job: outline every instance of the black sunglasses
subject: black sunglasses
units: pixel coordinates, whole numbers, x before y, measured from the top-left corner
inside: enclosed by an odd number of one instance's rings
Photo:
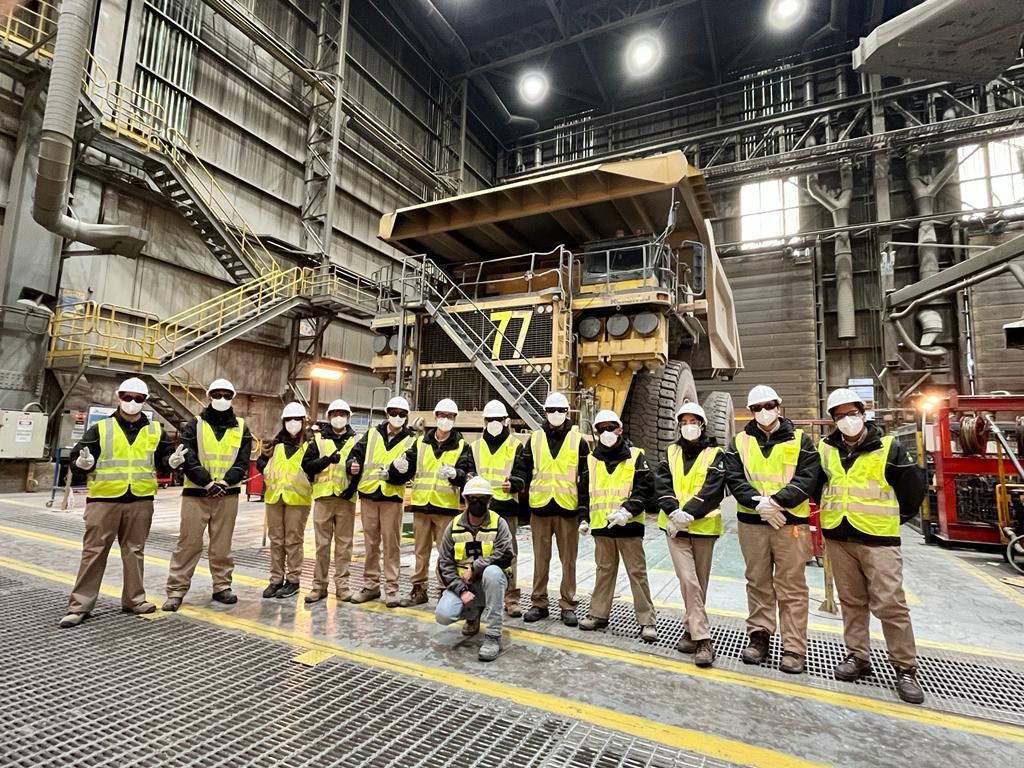
[[[568,413],[569,409],[567,408],[545,408],[545,413]]]
[[[504,422],[506,417],[487,417],[484,419],[485,423],[498,422]]]
[[[405,411],[397,409],[391,409],[386,412],[388,416],[394,417],[395,416],[400,416],[404,417],[408,414]]]
[[[773,410],[779,407],[778,401],[770,403],[756,404],[749,407],[750,411],[755,414],[763,410]]]
[[[595,426],[595,430],[598,434],[606,432],[613,432],[618,429],[618,425],[614,424],[604,424]]]
[[[139,394],[119,393],[118,396],[121,401],[126,402],[144,403],[147,399],[146,395]]]
[[[230,392],[226,391],[214,391],[209,393],[211,399],[218,399],[233,400],[234,394]]]

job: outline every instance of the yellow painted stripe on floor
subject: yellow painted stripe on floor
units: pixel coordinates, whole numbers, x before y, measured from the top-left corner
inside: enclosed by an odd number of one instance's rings
[[[990,575],[980,568],[951,553],[947,553],[952,562],[967,573],[1009,599],[1018,605],[1024,607],[1024,594],[1014,588],[1002,583],[999,578]]]
[[[334,656],[387,671],[514,702],[520,705],[587,722],[671,747],[754,768],[822,768],[826,764],[812,762],[768,749],[698,731],[669,725],[579,702],[575,702],[547,694],[443,668],[432,667],[367,651],[349,649],[336,642],[310,638],[293,630],[272,627],[205,608],[185,605],[177,612],[186,617],[308,650],[292,659],[301,663],[317,658]],[[47,580],[70,584],[75,581],[72,575],[1,556],[0,567]],[[119,590],[102,585],[101,593],[114,597],[120,595]]]

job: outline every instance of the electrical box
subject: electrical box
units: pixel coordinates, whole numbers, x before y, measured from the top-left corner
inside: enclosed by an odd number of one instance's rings
[[[0,415],[0,459],[38,459],[43,457],[45,452],[45,437],[47,429],[48,415],[44,413],[9,410],[1,410]]]

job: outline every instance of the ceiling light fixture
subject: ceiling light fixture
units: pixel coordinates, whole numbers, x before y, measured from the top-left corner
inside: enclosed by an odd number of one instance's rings
[[[546,76],[542,73],[538,71],[531,71],[524,74],[519,81],[519,92],[522,99],[529,104],[539,104],[546,96],[549,89],[549,84]]]
[[[662,50],[660,42],[656,37],[645,34],[633,38],[627,47],[626,58],[627,69],[632,76],[641,76],[649,73],[656,68],[661,58]]]
[[[780,30],[788,28],[795,24],[804,14],[806,4],[804,0],[772,0],[768,14],[768,19],[772,27]]]

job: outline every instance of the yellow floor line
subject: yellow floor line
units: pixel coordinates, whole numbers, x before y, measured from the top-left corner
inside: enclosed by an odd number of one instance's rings
[[[990,575],[980,568],[949,552],[948,559],[968,574],[1011,600],[1018,605],[1024,607],[1024,594],[1003,583],[997,578]]]
[[[516,703],[520,705],[583,721],[677,749],[697,753],[711,758],[759,768],[822,768],[824,764],[809,761],[768,749],[703,732],[669,725],[599,707],[442,668],[432,667],[367,651],[349,649],[337,642],[311,638],[288,629],[271,627],[214,610],[186,605],[179,610],[179,615],[305,649],[307,653],[292,658],[300,663],[316,662],[328,655],[377,668]],[[74,577],[65,573],[0,556],[0,567],[44,579],[67,584],[73,583]],[[119,590],[103,585],[101,593],[117,598]]]

